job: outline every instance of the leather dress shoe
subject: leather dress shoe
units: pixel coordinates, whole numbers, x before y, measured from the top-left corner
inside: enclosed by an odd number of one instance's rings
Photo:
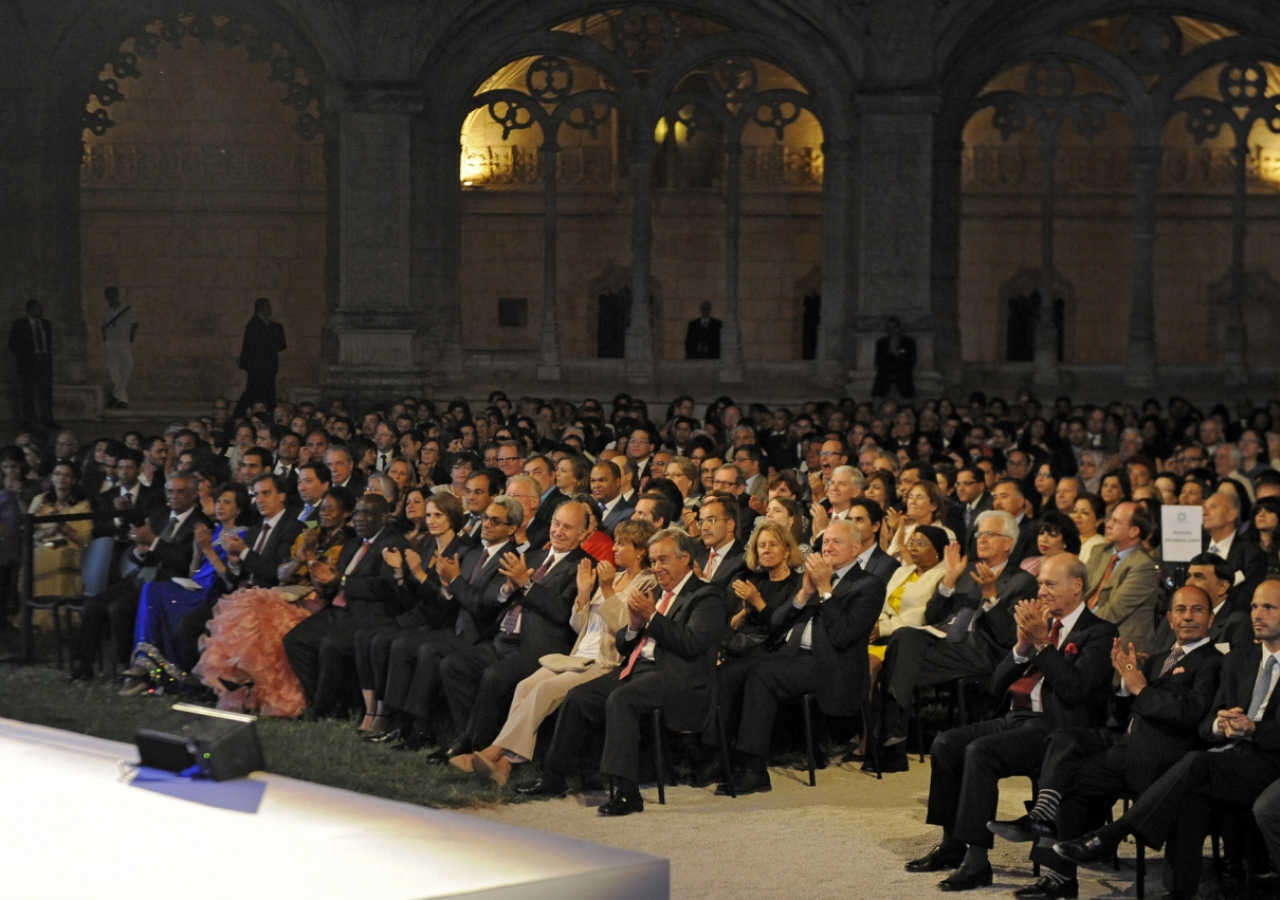
[[[938,884],[939,889],[945,892],[955,892],[971,890],[980,887],[990,886],[993,882],[993,873],[990,864],[986,863],[981,866],[975,867],[962,866]]]
[[[989,821],[987,825],[989,831],[1007,841],[1018,843],[1033,842],[1042,837],[1050,837],[1056,839],[1057,835],[1055,824],[1047,820],[1037,819],[1025,815],[1014,820],[997,820]]]
[[[527,787],[516,788],[519,794],[530,797],[559,797],[568,793],[569,787],[564,777],[556,773],[544,771],[543,775],[533,784]]]
[[[684,779],[685,783],[698,788],[704,788],[719,781],[723,776],[723,768],[718,758],[693,771]]]
[[[402,729],[397,728],[389,731],[372,732],[362,736],[361,740],[368,743],[379,744],[395,743],[401,739]]]
[[[440,748],[427,756],[426,761],[432,765],[445,765],[455,756],[471,752],[469,746],[459,743],[455,743],[445,747]]]
[[[907,872],[930,872],[956,869],[963,861],[966,850],[965,845],[961,843],[949,845],[938,843],[924,856],[906,863],[905,868]]]
[[[734,774],[733,783],[734,793],[739,796],[757,793],[771,792],[772,787],[768,772],[760,773],[753,770],[744,770]],[[716,796],[727,796],[729,793],[727,784],[720,784],[715,791]]]
[[[1074,900],[1078,897],[1079,887],[1078,880],[1074,878],[1060,882],[1046,875],[1041,877],[1028,886],[1014,891],[1014,897],[1020,900],[1058,900],[1063,897],[1067,900]]]
[[[618,793],[596,810],[599,816],[613,817],[623,816],[644,811],[644,802],[642,797],[638,792],[633,794]]]
[[[1053,847],[1054,852],[1061,857],[1079,865],[1087,865],[1109,859],[1115,854],[1116,845],[1106,842],[1095,832],[1090,832],[1076,839],[1055,843]]]
[[[432,738],[415,730],[411,731],[402,728],[398,739],[390,744],[390,750],[398,752],[417,752],[423,750],[432,743]]]

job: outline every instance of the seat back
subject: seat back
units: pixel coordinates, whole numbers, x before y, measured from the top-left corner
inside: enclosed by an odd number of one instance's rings
[[[114,540],[110,536],[93,539],[82,552],[81,566],[84,597],[90,597],[102,593],[108,586],[111,565],[114,548]]]

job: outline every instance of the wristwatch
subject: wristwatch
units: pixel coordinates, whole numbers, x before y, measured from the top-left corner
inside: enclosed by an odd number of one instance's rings
[[[833,591],[827,591],[819,594],[821,601],[825,601],[830,599],[833,595]]]

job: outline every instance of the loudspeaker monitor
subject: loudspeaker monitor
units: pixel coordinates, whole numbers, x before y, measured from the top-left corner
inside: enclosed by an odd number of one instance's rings
[[[198,765],[200,776],[220,781],[242,777],[254,771],[266,769],[266,765],[255,727],[256,717],[181,703],[177,703],[169,712],[135,732],[135,742],[139,750],[141,765],[172,772],[182,772]]]

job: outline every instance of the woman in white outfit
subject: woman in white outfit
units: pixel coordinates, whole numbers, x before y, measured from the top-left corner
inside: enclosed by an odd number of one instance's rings
[[[601,561],[593,566],[590,558],[580,562],[577,579],[578,593],[570,623],[579,636],[568,658],[550,654],[541,658],[542,668],[517,685],[507,721],[492,745],[476,753],[454,756],[449,762],[458,769],[489,777],[500,785],[507,781],[515,764],[533,759],[538,729],[547,716],[557,709],[570,689],[605,675],[622,662],[615,645],[615,635],[628,623],[627,595],[636,590],[652,590],[658,583],[647,567],[647,543],[657,530],[651,522],[631,519],[615,526],[613,553],[617,566]]]

